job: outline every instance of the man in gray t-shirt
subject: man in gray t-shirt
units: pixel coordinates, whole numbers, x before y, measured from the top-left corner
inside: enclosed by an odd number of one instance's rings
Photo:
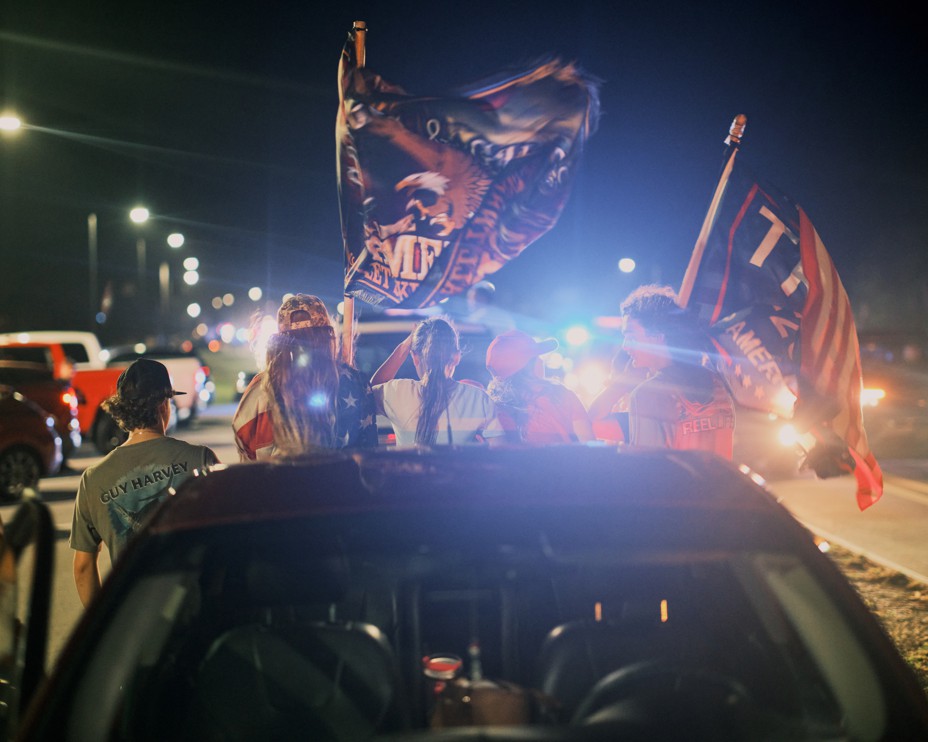
[[[170,417],[170,399],[176,394],[184,394],[173,390],[168,371],[160,362],[140,358],[125,370],[117,382],[117,393],[104,403],[104,408],[129,435],[127,441],[83,473],[76,498],[70,541],[74,553],[74,579],[82,603],[87,606],[101,586],[98,563],[100,543],[106,543],[112,562],[116,560],[132,535],[140,529],[156,506],[186,479],[218,462],[213,450],[164,436]]]

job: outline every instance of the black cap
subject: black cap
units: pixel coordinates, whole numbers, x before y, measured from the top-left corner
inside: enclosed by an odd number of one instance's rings
[[[171,380],[167,368],[160,362],[140,357],[122,372],[117,382],[117,394],[124,399],[156,398],[158,397],[169,398],[187,393],[173,390]]]

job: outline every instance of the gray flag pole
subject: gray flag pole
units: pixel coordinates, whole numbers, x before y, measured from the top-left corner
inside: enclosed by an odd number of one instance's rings
[[[687,307],[709,235],[714,225],[720,203],[731,172],[736,154],[746,127],[747,117],[743,114],[738,114],[731,123],[728,137],[724,141],[728,148],[726,162],[696,242],[678,294],[678,302],[681,307]]]
[[[354,298],[346,294],[343,298],[343,326],[342,349],[342,361],[348,365],[353,365],[354,345],[354,325],[355,321]],[[354,21],[351,32],[353,36],[355,47],[355,67],[365,67],[366,57],[366,21]],[[345,284],[347,287],[347,276]]]

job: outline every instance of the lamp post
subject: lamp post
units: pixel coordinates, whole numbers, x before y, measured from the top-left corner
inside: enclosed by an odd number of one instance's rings
[[[97,241],[97,217],[95,213],[90,213],[87,218],[88,252],[89,276],[89,306],[90,328],[91,332],[95,329],[95,325],[98,303],[98,264]]]
[[[136,241],[137,271],[137,284],[140,312],[145,312],[146,298],[145,280],[146,266],[146,242],[144,236],[139,236]],[[130,210],[129,215],[130,220],[136,224],[140,225],[145,223],[149,220],[150,213],[148,209],[142,206],[136,206]]]
[[[170,258],[161,262],[159,269],[160,304],[161,316],[161,330],[162,334],[167,334],[170,329],[171,291],[171,269]],[[185,244],[185,238],[183,234],[175,232],[168,235],[166,241],[169,247],[173,250],[177,250]]]

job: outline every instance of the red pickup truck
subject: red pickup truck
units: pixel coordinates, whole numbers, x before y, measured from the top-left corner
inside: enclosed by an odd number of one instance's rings
[[[90,439],[101,453],[108,453],[126,438],[111,417],[101,407],[101,402],[116,392],[116,384],[122,368],[107,368],[98,357],[94,358],[93,343],[99,349],[96,338],[89,333],[55,333],[42,331],[38,333],[17,333],[0,336],[0,347],[11,348],[34,349],[43,352],[47,366],[54,378],[69,381],[77,394],[78,407],[77,411],[81,434],[85,439]],[[77,337],[90,334],[93,339],[88,354],[88,345],[78,342]]]

